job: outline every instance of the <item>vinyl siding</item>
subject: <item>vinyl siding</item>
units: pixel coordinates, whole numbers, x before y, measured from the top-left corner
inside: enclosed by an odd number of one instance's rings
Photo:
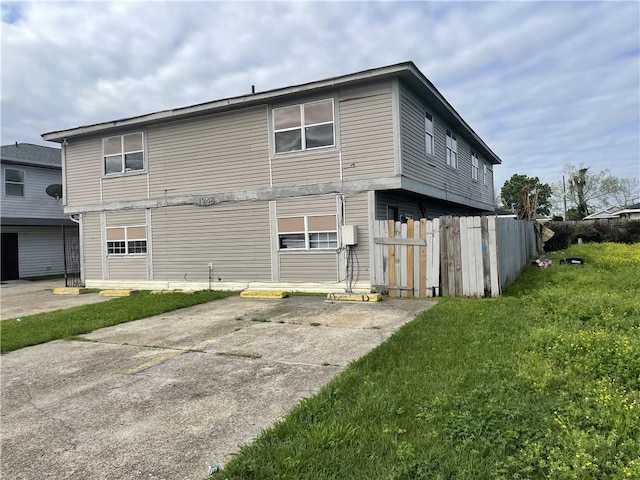
[[[339,152],[334,148],[325,149],[325,148],[315,150],[275,155],[271,162],[274,187],[292,186],[314,184],[328,182],[336,182],[340,181],[340,167]]]
[[[212,262],[214,267],[213,274],[215,279],[219,278],[223,281],[271,281],[269,210],[268,202],[244,202],[231,204],[222,204],[209,207],[186,206],[161,208],[152,210],[153,260],[154,280],[167,280],[208,281],[208,263]]]
[[[111,211],[106,213],[106,226],[109,227],[134,226],[140,226],[146,224],[145,210],[123,210],[121,211]]]
[[[20,227],[2,226],[2,233],[18,233],[18,254],[19,278],[25,278],[39,276],[64,274],[64,252],[62,232],[62,227]]]
[[[343,175],[346,180],[381,177],[394,175],[394,145],[392,95],[390,91],[367,96],[340,100],[340,140],[344,170]]]
[[[130,280],[134,281],[147,279],[147,263],[146,255],[140,255],[142,256],[108,257],[109,280]]]
[[[104,202],[111,202],[133,200],[138,200],[147,198],[147,173],[143,174],[132,174],[113,177],[105,176],[102,180],[102,192]]]
[[[426,215],[426,218],[431,219],[446,215],[456,215],[463,216],[480,214],[480,212],[476,209],[462,205],[440,201],[426,196],[414,194],[404,191],[378,191],[376,194],[376,220],[387,220],[387,205],[397,206],[399,215],[411,216],[415,219],[419,219]]]
[[[103,247],[102,243],[101,224],[100,213],[91,213],[89,214],[83,214],[82,219],[83,242],[84,268],[84,280],[103,280],[102,263]]]
[[[150,192],[152,198],[167,194],[173,195],[231,191],[262,187],[269,187],[269,159],[267,110],[266,106],[248,109],[180,122],[166,124],[149,128],[147,137]]]
[[[278,252],[278,257],[280,272],[280,282],[302,282],[307,281],[312,282],[327,281],[334,282],[338,281],[338,255],[333,251],[299,251],[294,251]],[[337,209],[336,194],[300,197],[277,200],[276,205],[276,218],[295,216],[314,215],[337,215]]]
[[[334,282],[338,281],[338,277],[337,256],[335,252],[308,252],[294,253],[288,252],[285,254],[280,254],[280,280],[283,282]]]
[[[90,139],[74,140],[69,140],[66,149],[65,161],[66,177],[66,196],[65,205],[70,206],[82,205],[96,203],[100,203],[100,181],[102,174],[102,160],[101,162],[102,149],[101,138],[95,138]]]
[[[62,177],[61,170],[47,169],[27,166],[2,164],[0,170],[0,180],[2,191],[2,198],[0,204],[1,217],[20,218],[47,218],[64,219],[69,217],[64,212],[60,201],[47,195],[45,190],[49,185],[62,183]],[[7,196],[5,192],[5,168],[24,171],[24,196]]]
[[[358,276],[358,281],[370,281],[369,239],[369,219],[368,196],[367,191],[356,195],[347,197],[345,207],[345,224],[353,224],[357,226],[357,239],[358,243],[355,251],[357,255],[357,261],[359,265]],[[341,279],[345,274],[341,273]],[[371,212],[372,216],[375,213]]]
[[[447,192],[492,205],[493,201],[493,184],[492,179],[487,186],[483,185],[481,180],[477,182],[473,181],[471,175],[471,147],[458,131],[447,125],[431,109],[427,107],[405,86],[401,82],[400,87],[400,126],[402,174],[407,177],[427,184]],[[447,128],[456,136],[458,144],[458,168],[454,169],[446,166],[446,132]],[[434,123],[434,156],[428,156],[425,151],[425,110],[432,114]],[[480,172],[483,159],[479,157]]]

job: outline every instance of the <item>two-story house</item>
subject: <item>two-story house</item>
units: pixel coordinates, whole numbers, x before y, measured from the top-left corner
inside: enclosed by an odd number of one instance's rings
[[[50,191],[57,190],[56,185],[60,185],[62,181],[61,149],[24,143],[1,146],[1,155],[0,182],[2,190],[0,207],[1,227],[1,279],[5,280],[63,274],[65,269],[63,234],[63,225],[77,231],[77,226],[64,212],[60,199],[47,195],[46,190],[48,186],[54,186]]]
[[[342,291],[347,279],[359,292],[371,288],[372,221],[379,219],[434,217],[444,214],[471,214],[494,210],[493,166],[502,162],[411,61],[329,79],[130,118],[46,133],[42,138],[62,144],[64,209],[80,219],[83,277],[88,287],[173,288],[207,288],[210,277],[214,288],[276,287],[303,290]]]

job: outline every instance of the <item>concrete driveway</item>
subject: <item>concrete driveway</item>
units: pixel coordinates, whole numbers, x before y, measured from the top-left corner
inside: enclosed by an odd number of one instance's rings
[[[1,357],[1,427],[2,431],[1,478],[14,479],[203,479],[210,463],[221,463],[287,412],[300,400],[313,394],[350,363],[387,339],[394,331],[434,302],[392,300],[379,303],[332,303],[317,297],[296,297],[279,300],[261,300],[230,298],[96,331],[72,342],[61,340],[12,352]]]
[[[39,313],[110,300],[110,297],[100,297],[98,293],[89,293],[81,295],[53,295],[52,291],[54,288],[65,287],[64,279],[36,281],[16,280],[3,282],[0,286],[1,305],[0,310],[0,320],[14,318]]]

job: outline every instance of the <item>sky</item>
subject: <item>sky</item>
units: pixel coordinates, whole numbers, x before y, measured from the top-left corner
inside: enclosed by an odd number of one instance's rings
[[[619,178],[640,177],[640,1],[389,2],[222,2],[210,1],[188,2],[2,2],[1,46],[1,144],[20,142],[57,146],[41,139],[41,133],[118,119],[250,93],[251,85],[259,92],[412,60],[503,162],[494,169],[496,190],[515,173],[533,176],[550,185],[561,180],[564,164],[583,165],[594,171],[608,169]]]

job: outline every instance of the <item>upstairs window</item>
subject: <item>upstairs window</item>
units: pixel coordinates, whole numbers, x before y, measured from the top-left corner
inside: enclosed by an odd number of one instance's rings
[[[486,185],[488,184],[488,171],[487,164],[485,163],[483,163],[483,184]]]
[[[306,150],[334,145],[334,111],[332,98],[319,101],[273,109],[274,141],[276,153],[292,152]]]
[[[434,155],[434,131],[433,118],[430,113],[426,112],[425,115],[425,151],[427,155]]]
[[[451,132],[447,130],[446,133],[446,164],[452,168],[457,169],[457,140],[455,136]]]
[[[142,132],[131,134],[116,136],[103,139],[103,153],[104,173],[108,175],[113,174],[139,170],[143,170],[144,166],[144,157],[143,136]]]
[[[471,172],[472,180],[478,182],[479,164],[477,155],[473,152],[471,152],[471,163],[472,161]]]
[[[25,174],[24,170],[9,168],[5,168],[4,172],[5,188],[5,196],[15,196],[24,197],[25,179]]]
[[[126,255],[147,254],[146,226],[127,226],[121,227],[107,228],[107,251],[108,255]]]
[[[337,239],[337,223],[335,215],[325,215],[321,216],[306,216],[278,218],[277,222],[278,228],[279,250],[302,250],[337,249],[338,244]]]

